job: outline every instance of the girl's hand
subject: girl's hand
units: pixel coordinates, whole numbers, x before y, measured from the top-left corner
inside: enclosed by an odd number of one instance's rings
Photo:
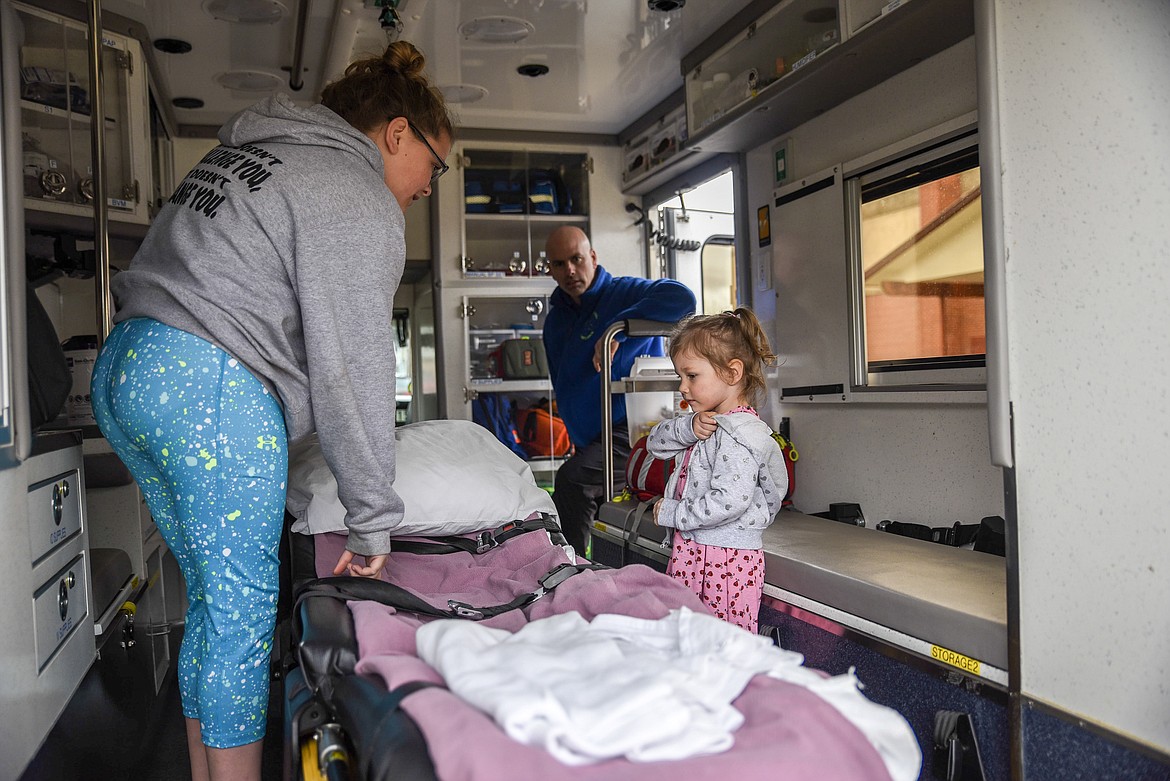
[[[660,498],[655,503],[653,507],[653,520],[656,526],[658,524],[658,518],[661,505],[664,499]]]
[[[694,433],[699,440],[705,440],[711,437],[717,429],[717,425],[714,412],[707,411],[696,413],[692,419],[692,429]]]
[[[365,567],[353,563],[356,554],[348,550],[344,550],[333,571],[333,575],[340,575],[348,571],[349,575],[356,577],[378,578],[387,560],[387,554],[382,554],[370,556],[363,556]]]

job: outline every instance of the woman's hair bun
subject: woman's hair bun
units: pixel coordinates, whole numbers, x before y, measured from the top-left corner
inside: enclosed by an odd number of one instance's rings
[[[414,45],[406,41],[397,41],[390,44],[382,55],[382,60],[390,69],[399,73],[405,77],[413,79],[421,77],[425,66],[425,57]]]

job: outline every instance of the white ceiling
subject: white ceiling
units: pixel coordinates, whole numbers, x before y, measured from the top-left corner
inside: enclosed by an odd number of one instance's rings
[[[452,104],[460,127],[615,134],[683,85],[678,61],[751,0],[689,0],[683,8],[666,14],[648,10],[646,0],[400,0],[401,38],[415,43],[427,57],[428,71],[438,86],[472,85],[486,89],[487,95],[474,103]],[[353,57],[382,51],[388,40],[372,0],[105,0],[105,10],[143,22],[150,39],[179,38],[193,45],[189,54],[153,53],[157,88],[165,98],[194,97],[204,101],[203,109],[171,109],[179,126],[218,126],[236,112],[279,88],[305,104],[315,101],[324,83],[337,76]],[[459,27],[474,18],[527,20],[533,32],[518,43],[481,42],[463,37]],[[308,2],[304,55],[304,89],[289,91],[287,70],[292,63],[298,2]],[[232,24],[213,18],[208,9],[284,11],[276,23]],[[240,70],[250,79],[279,85],[255,91],[225,88],[215,78]],[[534,63],[547,65],[549,73],[534,79],[517,73],[517,66]]]

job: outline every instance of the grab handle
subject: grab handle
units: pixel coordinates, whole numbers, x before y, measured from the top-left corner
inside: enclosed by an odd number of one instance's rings
[[[611,350],[611,343],[618,334],[625,333],[629,336],[636,337],[668,336],[677,324],[648,320],[632,319],[618,321],[609,326],[603,334],[603,348],[601,352],[601,419],[604,450],[603,473],[605,491],[603,502],[612,499],[614,492],[613,467],[613,428],[612,411],[613,395],[612,382],[613,354]]]

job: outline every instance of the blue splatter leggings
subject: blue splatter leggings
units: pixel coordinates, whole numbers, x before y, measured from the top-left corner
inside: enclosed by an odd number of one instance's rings
[[[287,436],[282,410],[274,398],[243,364],[205,340],[145,317],[118,323],[104,345],[93,372],[92,399],[97,424],[138,484],[161,532],[185,576],[189,604],[178,669],[183,715],[200,721],[203,743],[214,748],[229,748],[262,740],[266,726],[270,657],[279,586],[278,545],[283,523],[287,474]]]

